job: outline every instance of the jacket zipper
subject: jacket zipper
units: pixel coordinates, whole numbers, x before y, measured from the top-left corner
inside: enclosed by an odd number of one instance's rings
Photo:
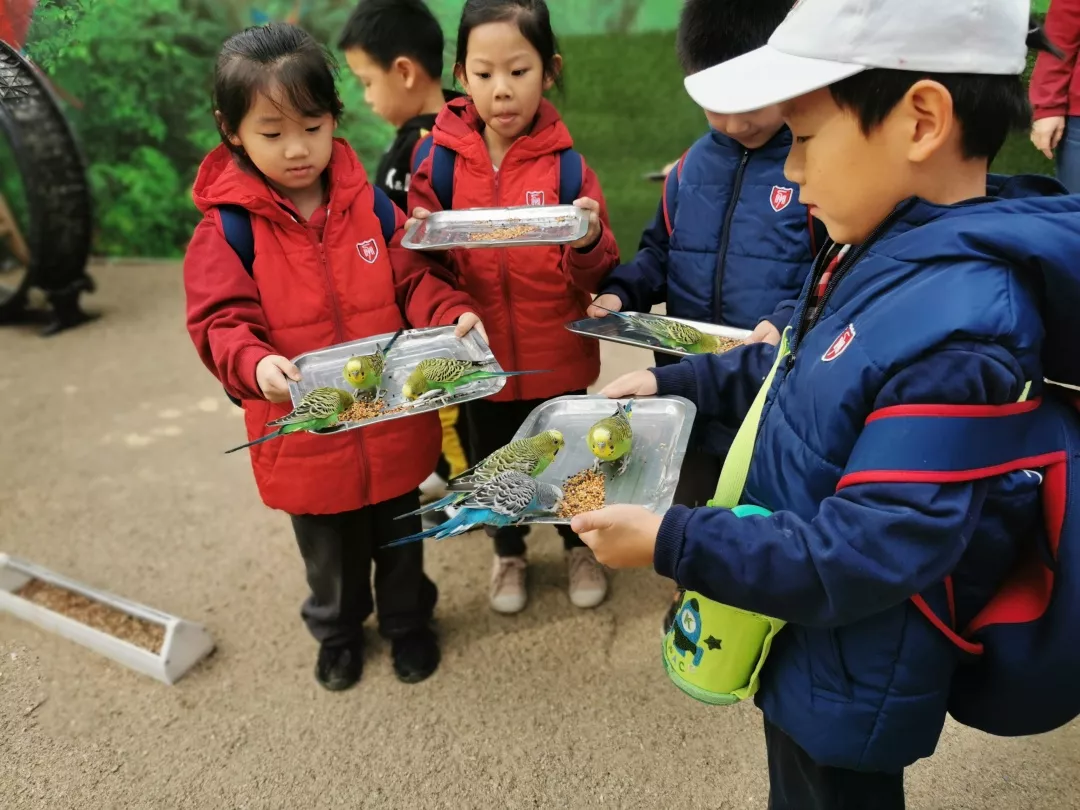
[[[714,320],[715,324],[723,324],[722,315],[722,288],[726,265],[726,255],[730,240],[730,231],[736,205],[738,201],[744,176],[751,154],[750,150],[744,150],[736,176],[723,226],[720,249],[717,262],[715,285]]]
[[[326,219],[321,240],[305,225],[311,240],[316,243],[327,286],[327,290],[335,327],[335,337],[337,344],[345,341],[345,332],[337,296],[334,289],[332,274],[325,246],[329,235],[331,223],[331,209],[327,205]],[[361,482],[360,489],[363,502],[367,503],[371,502],[370,483],[363,461],[366,457],[362,430],[353,432],[358,446],[358,451],[361,462],[358,466]]]
[[[812,317],[808,315],[807,298],[803,300],[799,315],[799,326],[796,332],[791,352],[785,362],[788,369],[793,367],[798,349],[803,339],[820,319],[825,303],[841,281],[869,249],[910,207],[910,202],[899,206],[879,224],[866,240],[855,249],[850,252],[833,273]],[[832,242],[830,241],[828,249],[822,252],[822,259],[831,252]],[[819,266],[814,272],[815,285],[818,275]]]
[[[508,326],[508,337],[510,357],[514,367],[506,370],[516,370],[519,363],[516,350],[514,317],[510,298],[506,247],[498,249],[499,261],[500,284]],[[498,172],[492,165],[495,208],[501,207],[500,191],[500,179],[502,167],[506,166],[506,160],[516,143],[508,148]],[[520,378],[508,378],[514,398],[521,398]]]

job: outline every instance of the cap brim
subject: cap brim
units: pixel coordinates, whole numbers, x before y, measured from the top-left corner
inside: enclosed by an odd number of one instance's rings
[[[760,109],[810,93],[866,70],[867,66],[789,55],[767,46],[687,77],[684,82],[687,91],[693,100],[707,111],[722,114],[738,114]]]

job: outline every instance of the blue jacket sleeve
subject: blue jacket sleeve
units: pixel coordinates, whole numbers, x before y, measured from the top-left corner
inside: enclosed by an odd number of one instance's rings
[[[695,403],[698,409],[698,419],[716,419],[730,425],[738,425],[744,418],[771,369],[776,357],[777,348],[763,342],[735,348],[721,355],[701,355],[685,358],[678,363],[651,369],[657,380],[658,394],[682,396]]]
[[[849,624],[900,603],[941,580],[955,569],[981,516],[988,483],[983,481],[967,484],[866,484],[849,487],[824,500],[813,520],[803,520],[777,503],[773,516],[737,518],[729,510],[673,508],[665,515],[653,559],[656,570],[681,585],[722,603],[808,626],[828,627]],[[1020,397],[1024,384],[1018,363],[997,346],[945,348],[893,377],[881,391],[874,408],[917,403],[1004,404]],[[760,448],[758,452],[774,452],[774,448]]]
[[[654,220],[642,235],[638,252],[630,262],[621,265],[614,269],[602,286],[599,294],[615,294],[623,304],[623,311],[649,312],[653,306],[666,300],[667,284],[669,237],[663,208],[665,204],[661,201]]]
[[[799,299],[789,299],[778,304],[774,313],[768,317],[763,319],[768,321],[782,334],[784,330],[790,323],[797,305]]]

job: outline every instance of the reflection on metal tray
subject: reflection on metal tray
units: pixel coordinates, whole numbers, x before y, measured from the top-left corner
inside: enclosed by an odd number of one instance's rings
[[[402,245],[407,248],[422,250],[442,250],[456,248],[492,248],[497,247],[562,244],[571,243],[584,237],[588,231],[588,213],[574,206],[559,205],[555,206],[527,206],[504,208],[482,208],[433,212],[429,218],[415,222],[403,237]]]
[[[316,433],[324,436],[439,409],[445,405],[453,405],[494,395],[505,386],[505,378],[486,379],[461,387],[453,396],[446,399],[414,405],[407,404],[401,392],[406,379],[420,361],[428,358],[446,357],[483,362],[490,371],[502,371],[487,345],[474,329],[461,339],[454,336],[454,326],[407,330],[400,336],[390,351],[383,377],[384,397],[388,410],[392,411],[400,406],[407,406],[405,410],[386,414],[370,419],[342,424]],[[295,406],[305,394],[316,388],[330,386],[352,391],[343,376],[344,366],[350,357],[375,353],[377,346],[385,346],[393,336],[392,332],[303,354],[293,359],[301,373],[302,382],[289,384],[292,401]]]
[[[623,475],[613,475],[618,465],[605,464],[605,505],[635,504],[662,514],[671,506],[696,413],[696,406],[684,397],[669,397],[634,398],[631,419],[634,440],[630,464]],[[615,401],[601,396],[564,396],[545,402],[532,412],[515,435],[515,440],[535,435],[549,429],[559,429],[564,435],[565,447],[538,480],[562,486],[568,478],[592,467],[595,458],[588,447],[586,438],[589,430],[596,422],[615,413]],[[530,523],[569,524],[571,520],[557,517],[526,520]],[[629,400],[619,400],[625,405]]]
[[[648,332],[633,325],[628,321],[615,315],[609,315],[603,318],[589,318],[567,324],[566,328],[570,331],[581,335],[682,357],[693,355],[689,352],[662,345],[658,339]],[[679,322],[693,327],[704,333],[731,340],[744,341],[752,332],[747,330],[673,317],[650,314],[650,318]]]

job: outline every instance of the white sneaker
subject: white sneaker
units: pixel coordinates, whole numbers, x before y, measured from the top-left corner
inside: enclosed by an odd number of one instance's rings
[[[440,476],[434,472],[420,485],[420,501],[421,505],[426,505],[442,498],[447,494],[447,482]]]
[[[491,578],[490,595],[490,605],[494,611],[504,614],[514,614],[523,610],[527,602],[526,579],[527,560],[522,556],[505,557],[495,556]]]
[[[597,562],[592,551],[587,548],[575,548],[567,551],[568,575],[569,583],[568,592],[571,603],[578,608],[586,609],[598,606],[606,596],[608,585],[603,566]]]

